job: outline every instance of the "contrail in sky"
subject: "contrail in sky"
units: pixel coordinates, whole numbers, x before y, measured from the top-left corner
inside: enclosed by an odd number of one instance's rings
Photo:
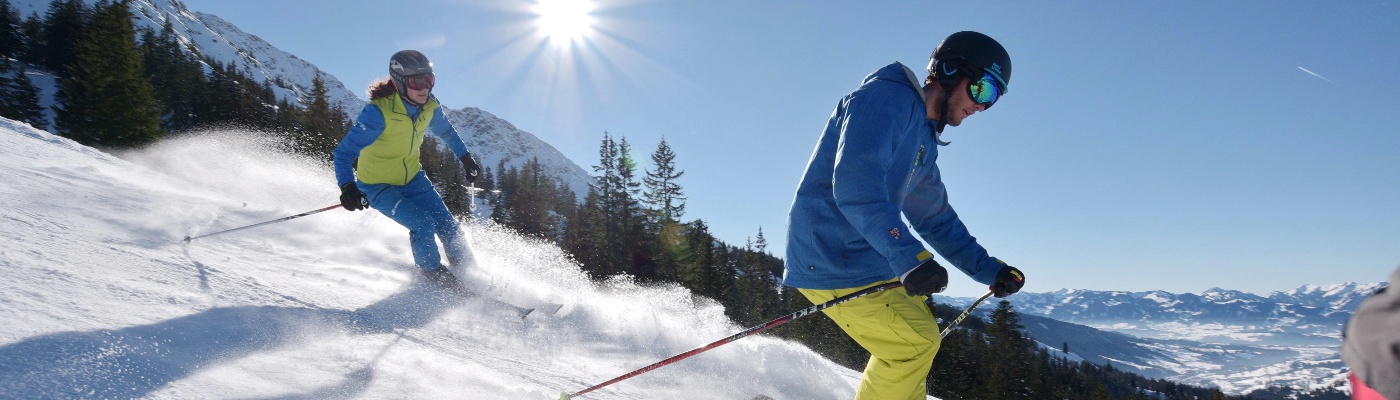
[[[1303,71],[1313,76],[1317,77],[1326,81],[1330,83],[1335,83],[1329,79],[1325,77],[1307,69],[1300,66],[1298,68]]]

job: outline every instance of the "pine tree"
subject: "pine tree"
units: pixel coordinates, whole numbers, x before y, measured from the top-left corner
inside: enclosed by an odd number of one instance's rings
[[[684,240],[684,225],[670,219],[663,219],[653,223],[648,233],[653,239],[653,247],[649,250],[653,256],[652,261],[655,277],[661,281],[681,281],[681,263],[690,251],[688,247],[688,241]]]
[[[483,192],[489,192],[495,189],[495,175],[492,168],[488,166],[483,166],[481,175],[476,183],[476,187],[480,189]]]
[[[200,86],[197,90],[199,101],[194,106],[199,126],[207,126],[231,123],[235,105],[233,99],[235,88],[230,84],[231,80],[226,77],[224,71],[224,65],[213,59],[206,56],[200,60],[208,66],[205,84]]]
[[[990,323],[986,326],[990,353],[985,364],[990,376],[1006,377],[989,382],[985,388],[990,395],[1000,398],[1030,398],[1039,397],[1026,392],[1029,386],[1024,380],[1030,376],[1029,353],[1032,348],[1031,343],[1026,337],[1019,315],[1007,300],[1001,300],[992,313]]]
[[[304,96],[302,103],[306,105],[302,118],[302,124],[304,131],[301,137],[296,141],[303,153],[327,160],[331,160],[331,153],[349,129],[349,119],[342,110],[330,104],[328,96],[329,91],[323,78],[318,74],[313,78],[311,91]]]
[[[675,154],[663,137],[651,157],[655,169],[647,172],[643,180],[646,188],[644,195],[645,200],[648,205],[653,216],[653,221],[680,220],[683,216],[685,208],[683,190],[677,181],[685,172],[677,169],[675,162]]]
[[[494,221],[514,229],[520,234],[555,241],[560,240],[560,222],[556,216],[561,215],[563,211],[558,204],[557,186],[554,179],[545,175],[542,166],[537,157],[532,157],[518,170],[511,168],[503,181],[501,192],[504,198],[495,210],[503,215]]]
[[[301,109],[286,99],[279,99],[276,104],[276,110],[274,118],[277,131],[288,132],[293,132],[300,128],[299,117],[302,113]]]
[[[56,72],[60,77],[65,78],[71,75],[70,65],[77,61],[81,42],[88,36],[85,32],[90,21],[94,19],[92,10],[88,9],[82,0],[52,0],[43,25],[43,41],[46,45],[42,54],[43,65],[49,70]],[[111,8],[111,5],[99,5],[99,7]],[[119,5],[125,8],[125,2]]]
[[[737,281],[733,290],[728,293],[727,308],[731,317],[743,324],[753,324],[762,322],[768,317],[778,311],[778,305],[783,303],[778,296],[778,286],[771,267],[777,260],[766,254],[767,242],[760,227],[757,238],[747,238],[744,247],[737,249],[734,265],[737,272]]]
[[[606,130],[599,148],[599,164],[593,167],[597,181],[596,191],[598,218],[597,241],[593,243],[594,248],[590,252],[594,257],[596,273],[601,276],[608,276],[627,271],[623,264],[626,258],[621,250],[626,248],[622,240],[621,224],[617,222],[622,219],[625,191],[619,171],[620,157],[617,144]]]
[[[144,69],[140,52],[135,43],[131,12],[126,1],[107,4],[100,4],[83,39],[77,46],[77,56],[69,69],[69,77],[60,84],[57,124],[60,132],[84,144],[115,147],[133,147],[153,142],[164,135],[160,127],[159,111],[151,85],[143,75]]]
[[[15,59],[19,59],[24,49],[24,38],[21,30],[22,26],[22,22],[17,12],[11,5],[9,0],[0,0],[0,59],[8,58]]]
[[[567,234],[568,226],[570,225],[569,218],[577,213],[579,206],[577,193],[573,191],[569,184],[565,181],[557,177],[553,177],[549,179],[556,185],[552,191],[554,195],[552,208],[554,213],[555,222],[554,233],[553,233],[556,243],[563,243]]]
[[[168,132],[186,131],[198,125],[198,105],[201,100],[197,93],[208,84],[202,66],[194,55],[186,52],[178,40],[171,21],[166,20],[159,34],[147,29],[142,34],[142,50],[146,76],[151,83],[156,99],[162,110],[162,127]]]
[[[667,281],[674,281],[678,279],[679,261],[687,251],[681,238],[682,225],[678,221],[684,214],[684,198],[680,185],[675,181],[684,173],[676,169],[674,153],[663,137],[651,157],[655,169],[646,171],[643,181],[644,190],[643,198],[647,206],[647,235],[655,239],[652,248],[648,251],[653,254],[653,262],[656,278]]]
[[[326,81],[321,79],[321,74],[317,74],[311,81],[311,91],[300,100],[308,108],[302,116],[302,125],[306,128],[298,142],[305,153],[320,158],[330,159],[330,154],[336,147],[340,140],[350,129],[349,119],[340,108],[330,105],[329,90],[326,86]]]
[[[596,187],[590,187],[590,192],[586,194],[584,202],[571,214],[567,225],[563,246],[573,257],[584,271],[594,280],[598,280],[608,276],[605,272],[599,251],[603,248],[601,237],[603,224],[600,203],[601,197]]]
[[[637,181],[637,163],[631,154],[631,147],[624,136],[617,141],[618,158],[617,169],[619,186],[615,188],[618,192],[615,196],[618,214],[615,227],[618,235],[614,237],[616,248],[620,253],[618,257],[629,273],[642,280],[650,280],[657,277],[650,252],[651,247],[646,238],[646,216],[639,199],[641,183]]]
[[[42,64],[43,56],[46,46],[43,33],[43,20],[37,12],[24,19],[19,28],[23,39],[22,48],[17,58],[24,63],[31,65],[38,65]]]
[[[420,155],[420,162],[425,173],[436,189],[451,213],[455,215],[469,217],[471,208],[469,194],[466,188],[466,181],[459,161],[452,152],[435,137],[427,135],[422,145]]]
[[[506,165],[506,160],[503,156],[498,162],[498,164],[495,170],[496,171],[491,184],[492,190],[499,191],[504,186],[503,179],[505,179]],[[498,204],[499,202],[500,196],[498,195],[493,197],[492,204]]]
[[[19,121],[25,122],[39,129],[47,129],[47,124],[43,111],[38,102],[38,91],[27,75],[26,69],[22,63],[15,63],[16,67],[11,65],[10,60],[0,61],[0,116]]]
[[[497,198],[495,207],[491,216],[491,220],[496,223],[505,226],[512,226],[515,220],[513,204],[514,198],[517,194],[515,187],[518,181],[519,170],[513,166],[503,169],[503,171],[498,178],[498,185],[500,192]],[[502,166],[504,166],[504,160],[502,160]]]
[[[726,246],[716,240],[709,230],[707,224],[704,220],[698,219],[686,224],[686,247],[689,251],[687,255],[680,260],[679,278],[685,285],[700,295],[721,301],[724,297],[726,288],[731,287],[734,275],[723,268],[721,256]]]

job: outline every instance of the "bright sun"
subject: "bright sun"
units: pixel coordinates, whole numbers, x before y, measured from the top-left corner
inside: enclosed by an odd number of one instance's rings
[[[534,7],[534,11],[538,16],[537,24],[542,33],[552,41],[563,43],[568,43],[586,37],[592,30],[593,19],[589,14],[593,9],[593,4],[587,0],[539,0],[539,4]]]

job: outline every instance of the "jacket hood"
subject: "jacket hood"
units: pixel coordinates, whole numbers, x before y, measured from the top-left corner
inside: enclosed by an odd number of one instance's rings
[[[899,62],[894,62],[872,73],[866,77],[862,84],[868,84],[877,80],[882,80],[899,83],[909,88],[918,94],[921,100],[926,102],[927,100],[922,90],[922,81],[915,72],[906,66]]]
[[[866,77],[862,84],[868,84],[878,80],[897,83],[904,86],[917,93],[921,103],[926,104],[928,100],[922,89],[922,79],[911,69],[899,62],[894,62],[872,73]],[[941,146],[946,146],[951,143],[944,141],[940,138],[943,132],[935,126],[934,131],[935,141]],[[925,118],[932,124],[936,124],[935,120]]]

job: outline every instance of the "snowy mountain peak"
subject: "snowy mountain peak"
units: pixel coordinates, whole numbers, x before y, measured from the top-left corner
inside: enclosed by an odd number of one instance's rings
[[[1208,290],[1202,293],[1201,297],[1211,301],[1215,301],[1219,302],[1235,300],[1258,301],[1265,300],[1261,297],[1253,294],[1235,290],[1229,290],[1217,287]]]
[[[178,40],[185,45],[186,50],[212,59],[224,64],[236,64],[253,78],[265,82],[270,82],[277,96],[294,104],[301,104],[302,99],[311,91],[313,78],[319,76],[325,81],[330,102],[340,107],[350,115],[356,115],[365,102],[339,80],[310,63],[275,47],[255,35],[243,31],[236,26],[214,15],[190,11],[183,3],[176,0],[136,0],[131,3],[137,26],[151,29],[159,32],[168,20],[174,29]],[[27,0],[36,3],[48,3],[38,0]]]
[[[446,108],[444,113],[461,135],[469,150],[475,154],[484,167],[496,169],[502,161],[508,167],[519,167],[532,158],[538,158],[545,174],[556,177],[564,181],[580,200],[586,195],[593,178],[583,168],[571,161],[557,149],[527,132],[519,129],[509,122],[483,110],[473,107],[466,107],[458,110]]]
[[[1361,302],[1381,288],[1388,286],[1388,282],[1370,283],[1365,284],[1352,282],[1321,285],[1308,284],[1288,291],[1271,293],[1268,298],[1275,301],[1292,303],[1312,307],[1349,312],[1357,308]]]

